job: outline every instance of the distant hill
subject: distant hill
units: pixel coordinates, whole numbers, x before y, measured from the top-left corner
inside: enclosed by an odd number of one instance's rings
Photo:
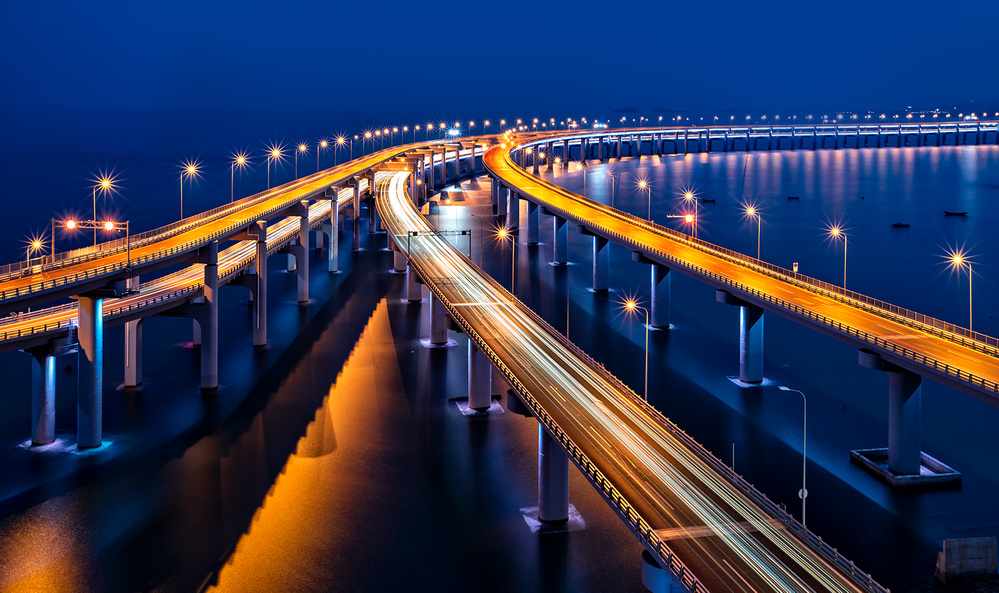
[[[669,109],[660,107],[656,107],[651,111],[654,113],[694,113],[689,110],[673,109]]]
[[[635,107],[632,107],[621,107],[614,110],[613,109],[613,113],[637,113],[641,112]]]

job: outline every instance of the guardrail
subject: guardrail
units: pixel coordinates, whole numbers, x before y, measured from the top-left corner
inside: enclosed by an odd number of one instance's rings
[[[692,246],[735,263],[752,265],[774,278],[823,294],[839,301],[885,317],[892,320],[993,356],[999,357],[999,339],[926,315],[823,281],[775,265],[650,222],[637,216],[611,208],[531,175],[527,171],[508,160],[509,165],[516,168],[522,177],[529,178],[532,183],[540,183],[568,198],[599,210],[606,214],[627,220],[657,234]],[[552,210],[559,211],[563,217],[574,220],[573,216],[560,209],[548,207]],[[546,143],[542,141],[529,142],[524,145],[534,145]],[[593,226],[589,221],[585,221],[587,226]]]

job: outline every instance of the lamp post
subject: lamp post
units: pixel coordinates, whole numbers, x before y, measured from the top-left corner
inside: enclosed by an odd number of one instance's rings
[[[956,252],[951,257],[951,264],[957,268],[960,275],[960,269],[965,265],[967,265],[969,273],[969,330],[973,331],[973,285],[972,281],[973,279],[972,262],[962,252]]]
[[[641,189],[647,189],[648,193],[648,219],[651,223],[651,186],[646,179],[643,178],[638,180],[638,187]]]
[[[334,156],[334,166],[336,166],[338,162],[338,152],[347,142],[347,138],[341,135],[335,139]],[[352,146],[352,140],[351,142],[351,148]],[[351,158],[352,160],[352,153]]]
[[[806,488],[807,444],[807,399],[805,395],[802,391],[781,385],[777,387],[783,391],[789,391],[799,393],[803,399],[803,451],[802,474],[802,487],[799,496],[802,501],[802,526],[806,526],[806,500],[808,493]]]
[[[761,216],[758,210],[753,206],[747,206],[745,210],[746,215],[756,218],[758,223],[757,244],[757,254],[756,259],[760,261],[760,256],[761,252],[760,248],[761,244]]]
[[[230,203],[234,202],[234,171],[237,167],[241,169],[245,167],[248,163],[248,159],[245,153],[240,152],[234,155],[231,161],[230,171],[231,175],[231,188]]]
[[[362,144],[362,155],[364,154],[366,143],[367,141],[372,139],[373,136],[371,131],[365,131],[363,135]]]
[[[645,312],[645,359],[644,382],[644,387],[643,394],[646,402],[648,401],[648,373],[649,329],[649,310],[639,305],[634,300],[629,300],[624,304],[629,311],[639,310]]]
[[[516,260],[515,251],[516,253],[516,236],[511,233],[507,228],[499,228],[496,235],[502,240],[504,240],[509,236],[511,240],[512,247],[511,258],[511,294],[515,294],[515,282]]]
[[[31,264],[31,254],[35,252],[43,249],[43,243],[41,239],[34,239],[28,243],[26,250],[26,262],[29,267]]]
[[[96,180],[96,182],[92,189],[93,207],[93,217],[96,221],[96,193],[99,189],[103,195],[115,189],[115,178],[106,174],[101,174]],[[97,244],[96,229],[93,236],[94,246]]]
[[[838,226],[834,226],[829,229],[830,236],[834,238],[842,237],[844,244],[843,274],[843,288],[846,289],[847,271],[847,249],[848,243],[847,236],[842,228]]]
[[[684,201],[688,203],[693,202],[694,206],[694,217],[695,221],[699,221],[698,212],[698,204],[696,196],[693,192],[688,190],[683,195]],[[693,235],[696,239],[697,235],[697,224],[694,224],[693,229]]]
[[[295,154],[295,168],[294,172],[296,181],[298,179],[297,166],[297,160],[300,153],[304,157],[307,153],[307,145],[304,143],[300,143],[297,147]]]
[[[272,161],[276,161],[280,159],[282,155],[282,151],[281,147],[277,146],[271,146],[268,153],[267,164],[267,189],[270,189],[270,164]],[[276,173],[276,164],[275,166],[275,175]]]
[[[317,147],[317,167],[316,171],[318,172],[320,169],[320,153],[326,150],[329,146],[329,141],[324,138],[318,142]]]
[[[190,161],[186,161],[183,168],[180,173],[180,219],[183,219],[183,190],[185,177],[190,178],[195,178],[198,176],[199,168],[199,163]],[[96,215],[93,219],[96,220]],[[95,238],[96,236],[96,229],[95,231]]]

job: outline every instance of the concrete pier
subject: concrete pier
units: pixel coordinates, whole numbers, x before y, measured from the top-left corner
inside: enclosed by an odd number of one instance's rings
[[[56,356],[50,347],[46,346],[29,351],[32,357],[31,370],[31,445],[44,445],[54,442],[55,436]]]
[[[488,377],[483,377],[480,381],[480,374],[484,367],[479,360],[481,354],[472,340],[469,340],[468,347],[468,408],[478,411],[483,412],[489,409],[491,405],[491,398]]]
[[[142,323],[145,319],[139,319],[125,322],[124,333],[125,337],[124,366],[124,385],[126,388],[135,387],[142,383]]]
[[[201,357],[201,387],[203,391],[214,391],[218,386],[218,311],[219,307],[218,294],[218,242],[213,242],[202,249],[204,260],[204,277],[202,314],[198,318],[202,336]],[[299,267],[308,268],[307,264]],[[258,303],[264,299],[257,299]]]
[[[745,383],[761,383],[763,379],[764,311],[758,307],[744,302],[740,307],[740,364],[739,379]]]
[[[671,314],[671,268],[658,263],[651,263],[651,277],[650,286],[651,290],[650,309],[650,326],[659,329],[669,329]]]
[[[539,206],[535,203],[528,200],[527,205],[527,231],[526,245],[537,245],[539,242],[539,231],[540,217]]]
[[[916,475],[920,474],[921,448],[921,376],[900,369],[889,373],[889,417],[888,468],[890,472],[903,475]]]
[[[76,297],[78,301],[79,385],[77,411],[78,448],[82,449],[99,447],[102,443],[103,331],[103,297],[81,295]]]
[[[568,226],[565,219],[553,214],[553,257],[552,264],[557,265],[567,265],[568,241]]]
[[[446,319],[446,310],[441,300],[435,295],[431,294],[430,321],[430,343],[435,346],[444,346],[448,344],[448,337]]]
[[[569,513],[569,460],[567,454],[558,441],[551,437],[544,426],[539,423],[538,476],[538,498],[539,504],[538,519],[542,522],[550,525],[559,526],[563,525],[568,521]]]
[[[608,290],[609,286],[609,241],[605,238],[597,236],[593,236],[593,259],[592,282],[592,290],[595,292],[604,292]]]
[[[410,303],[414,303],[422,301],[422,283],[417,272],[410,262],[409,266],[408,277],[407,299]]]
[[[519,228],[520,220],[520,199],[518,194],[512,190],[506,189],[507,195],[509,196],[507,226],[507,230],[515,230]],[[501,190],[501,201],[502,199],[503,190]],[[503,212],[502,208],[499,212]]]

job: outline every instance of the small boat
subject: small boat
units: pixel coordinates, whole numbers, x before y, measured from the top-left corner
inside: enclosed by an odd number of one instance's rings
[[[702,203],[713,203],[717,201],[717,199],[715,198],[701,198]]]
[[[792,200],[797,200],[801,197],[799,196],[789,196],[791,195],[787,196],[787,199]]]
[[[944,211],[945,216],[963,216],[961,217],[967,216],[967,212],[965,211],[959,211],[961,212],[953,211],[948,211]]]
[[[892,224],[892,227],[897,228],[910,228],[911,225],[908,223],[896,222]]]

